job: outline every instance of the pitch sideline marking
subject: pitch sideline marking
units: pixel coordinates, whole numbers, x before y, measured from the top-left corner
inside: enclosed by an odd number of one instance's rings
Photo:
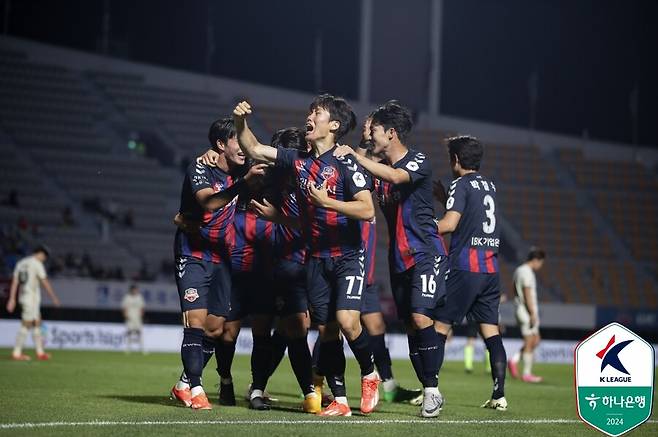
[[[466,425],[473,424],[570,424],[583,423],[582,421],[573,419],[528,419],[474,420],[444,420],[396,419],[366,420],[358,419],[356,420],[331,420],[327,421],[317,420],[260,420],[256,421],[240,420],[180,421],[99,421],[77,422],[64,422],[8,423],[0,424],[0,429],[45,428],[56,427],[101,426],[155,426],[178,425],[283,425],[306,424],[333,425],[399,424],[462,424]],[[645,423],[656,424],[658,420],[650,420]]]

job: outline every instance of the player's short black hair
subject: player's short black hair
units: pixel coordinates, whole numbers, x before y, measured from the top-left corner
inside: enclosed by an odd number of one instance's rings
[[[308,148],[305,138],[306,131],[297,127],[288,127],[290,128],[281,129],[274,133],[271,140],[271,146],[277,148],[282,148],[293,149],[302,151],[306,151]]]
[[[236,131],[234,123],[232,118],[222,118],[214,121],[211,125],[209,129],[208,137],[211,147],[215,148],[218,140],[225,144],[227,143],[229,139],[236,136]]]
[[[40,244],[34,247],[33,253],[39,253],[39,252],[43,253],[48,257],[50,257],[50,252],[51,254],[50,248],[44,244]]]
[[[410,110],[403,106],[397,100],[390,100],[373,112],[372,117],[372,125],[380,125],[386,130],[394,128],[400,141],[404,142],[407,138],[413,126],[413,118]]]
[[[455,156],[459,159],[460,164],[463,169],[470,170],[479,170],[484,151],[482,143],[476,138],[472,136],[464,135],[450,138],[447,141],[449,152],[451,162],[455,162]]]
[[[321,94],[315,98],[309,107],[309,112],[313,111],[317,108],[322,108],[329,112],[331,121],[337,121],[341,124],[334,133],[336,140],[341,138],[356,127],[356,116],[353,110],[345,99],[328,94]]]
[[[134,284],[134,283],[129,286],[129,291],[132,291],[138,289],[138,288],[137,284]]]
[[[531,261],[536,259],[539,260],[543,260],[547,257],[545,251],[538,247],[531,247],[528,253],[527,257],[527,261]]]

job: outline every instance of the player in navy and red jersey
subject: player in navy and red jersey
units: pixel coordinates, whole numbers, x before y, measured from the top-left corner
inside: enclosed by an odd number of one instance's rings
[[[307,260],[307,282],[312,315],[320,325],[321,341],[320,364],[336,399],[321,415],[352,415],[347,402],[344,380],[345,363],[340,332],[345,336],[361,368],[362,380],[361,412],[370,413],[378,402],[379,377],[374,368],[371,349],[367,334],[362,328],[360,321],[361,296],[364,284],[365,268],[359,220],[369,220],[375,215],[370,190],[371,183],[357,162],[349,158],[338,158],[332,155],[337,141],[355,126],[355,115],[345,100],[329,95],[320,95],[311,103],[306,123],[306,139],[311,145],[311,151],[278,149],[260,144],[248,128],[246,118],[252,112],[248,102],[240,102],[233,111],[240,144],[246,155],[259,162],[275,163],[276,167],[293,175],[296,180],[296,196],[300,209],[300,219],[303,234],[308,246]]]
[[[430,163],[425,155],[407,147],[404,142],[412,127],[411,113],[396,101],[389,101],[372,114],[371,131],[375,154],[384,156],[384,164],[355,153],[349,146],[343,146],[334,152],[340,156],[356,156],[358,161],[375,178],[375,190],[382,210],[387,221],[389,233],[389,265],[391,276],[391,284],[400,319],[407,325],[411,360],[418,377],[424,388],[421,414],[425,417],[437,417],[443,401],[438,389],[437,373],[439,368],[436,351],[439,347],[439,337],[434,329],[434,309],[445,299],[445,288],[444,275],[447,268],[447,255],[436,228],[432,195],[432,172]]]
[[[483,407],[506,411],[507,402],[504,396],[504,387],[507,358],[498,326],[500,294],[498,267],[498,250],[500,242],[500,230],[496,218],[496,185],[479,173],[484,148],[476,138],[469,136],[460,136],[448,139],[448,150],[454,178],[447,193],[446,214],[437,224],[440,234],[451,233],[450,256],[450,270],[446,278],[447,294],[446,305],[437,309],[435,326],[440,335],[445,337],[454,323],[459,323],[465,316],[479,324],[480,331],[489,352],[493,383],[493,393]],[[443,357],[443,347],[438,352]],[[440,195],[436,197],[439,201],[443,200]]]
[[[222,335],[224,322],[228,316],[230,292],[230,265],[229,252],[233,238],[232,223],[235,207],[235,198],[244,180],[238,181],[234,176],[244,164],[245,158],[237,143],[234,122],[228,118],[214,121],[209,130],[210,146],[219,153],[217,168],[212,168],[200,163],[191,164],[187,170],[183,184],[179,214],[185,221],[194,222],[196,226],[185,229],[179,228],[176,233],[174,249],[177,264],[176,281],[179,293],[183,319],[184,331],[181,353],[184,370],[180,380],[172,390],[172,396],[195,409],[208,409],[212,408],[201,385],[202,371],[215,346],[215,340]],[[264,172],[263,165],[252,169],[244,178],[249,179]]]
[[[362,238],[366,255],[366,285],[361,312],[361,321],[369,333],[373,352],[374,361],[381,378],[384,391],[384,400],[388,402],[408,402],[414,405],[419,405],[422,401],[422,390],[407,390],[398,384],[393,375],[390,354],[385,342],[386,325],[381,310],[379,295],[379,287],[375,280],[375,267],[377,240],[377,232],[376,219],[362,222]],[[379,157],[373,155],[374,144],[373,144],[370,130],[371,126],[372,114],[364,121],[361,141],[355,152],[379,161]]]

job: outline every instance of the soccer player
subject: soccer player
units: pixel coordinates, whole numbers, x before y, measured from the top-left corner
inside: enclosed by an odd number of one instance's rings
[[[372,412],[378,401],[379,377],[374,367],[370,342],[360,323],[361,296],[363,291],[365,270],[360,225],[359,221],[373,219],[374,209],[370,192],[370,182],[361,167],[350,159],[338,159],[332,155],[337,141],[355,126],[355,116],[351,108],[343,99],[325,94],[318,97],[311,103],[306,121],[306,139],[311,145],[311,151],[278,149],[260,144],[247,126],[247,117],[253,112],[247,102],[240,102],[233,111],[240,144],[246,155],[259,162],[269,162],[296,178],[296,197],[299,205],[302,228],[309,252],[307,256],[307,284],[312,315],[320,326],[321,343],[320,364],[336,399],[319,415],[336,416],[351,416],[351,411],[347,401],[344,377],[345,363],[340,332],[345,336],[360,366],[362,379],[361,411],[366,414]]]
[[[452,233],[449,252],[450,268],[446,278],[447,296],[445,305],[437,308],[435,327],[441,338],[438,354],[442,363],[446,337],[453,324],[461,322],[465,316],[479,324],[480,331],[490,355],[493,384],[493,393],[483,406],[499,410],[507,410],[507,403],[504,394],[506,355],[498,325],[500,294],[497,253],[500,241],[500,231],[496,218],[496,185],[480,174],[479,169],[483,154],[483,146],[476,138],[469,136],[459,136],[448,139],[448,149],[452,171],[455,178],[451,183],[447,196],[445,216],[437,222],[440,234]]]
[[[31,328],[32,336],[36,351],[37,360],[49,360],[52,356],[44,351],[43,340],[41,334],[41,316],[40,312],[41,292],[41,286],[43,286],[56,307],[60,306],[60,302],[47,278],[44,263],[49,256],[50,251],[44,244],[36,248],[31,256],[24,258],[17,263],[14,270],[10,287],[10,293],[6,308],[9,313],[13,313],[16,307],[17,299],[21,306],[21,326],[17,335],[15,346],[12,355],[12,360],[23,361],[29,361],[31,357],[22,353],[23,344]]]
[[[135,342],[139,345],[140,351],[144,354],[145,352],[143,338],[143,319],[145,303],[143,298],[136,284],[132,284],[129,289],[129,292],[123,297],[121,305],[126,326],[126,353],[129,353],[131,349],[131,343]]]
[[[186,230],[177,228],[174,249],[177,267],[176,280],[181,304],[184,332],[181,348],[181,356],[184,370],[179,381],[171,390],[172,397],[195,409],[212,409],[201,383],[202,371],[215,349],[215,341],[223,335],[224,325],[230,306],[230,247],[234,237],[231,225],[235,210],[235,197],[247,181],[264,174],[264,165],[252,166],[242,180],[235,177],[245,163],[245,157],[237,143],[235,127],[231,118],[214,121],[209,130],[210,145],[220,154],[217,167],[212,168],[196,161],[188,167],[183,183],[179,216],[186,220],[199,223]]]
[[[524,366],[522,380],[529,383],[540,383],[542,378],[532,373],[532,366],[534,358],[534,352],[540,342],[539,325],[540,327],[536,281],[535,272],[540,270],[543,266],[545,258],[545,252],[538,248],[532,248],[528,254],[527,260],[516,269],[513,276],[515,295],[516,318],[523,337],[523,346],[521,350],[515,353],[508,363],[510,373],[514,378],[518,378],[518,364],[522,357]]]
[[[423,397],[421,390],[409,390],[400,386],[393,376],[392,365],[390,354],[385,342],[386,325],[381,310],[379,295],[379,288],[375,280],[375,267],[377,236],[375,219],[362,222],[362,237],[366,255],[366,287],[361,312],[361,320],[370,335],[375,365],[382,380],[385,402],[407,402],[413,405],[420,405]],[[364,121],[361,141],[356,149],[356,153],[381,162],[381,157],[373,155],[374,145],[372,141],[371,129],[372,113]]]
[[[387,221],[389,233],[389,261],[392,289],[400,319],[404,321],[407,327],[411,361],[418,378],[423,385],[423,403],[420,414],[424,417],[437,417],[443,401],[438,388],[437,373],[439,369],[438,353],[439,337],[434,329],[433,313],[435,308],[445,297],[444,275],[447,267],[447,259],[445,249],[437,231],[432,198],[432,172],[430,163],[425,155],[408,147],[405,142],[413,124],[410,111],[395,101],[389,101],[372,114],[371,129],[374,153],[383,155],[386,163],[380,163],[355,153],[350,147],[344,146],[335,152],[339,156],[353,155],[375,179],[376,194]]]

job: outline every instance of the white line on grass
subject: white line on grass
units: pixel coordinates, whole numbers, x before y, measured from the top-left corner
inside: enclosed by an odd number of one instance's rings
[[[329,425],[368,425],[391,424],[434,424],[438,423],[447,424],[475,425],[486,424],[529,424],[533,425],[550,424],[570,424],[583,423],[579,420],[569,419],[525,419],[475,420],[448,420],[394,419],[369,420],[359,419],[349,419],[347,420],[255,420],[219,420],[197,421],[114,421],[60,422],[8,423],[0,424],[0,429],[42,428],[57,427],[79,427],[140,426],[192,425],[285,425],[306,424]],[[657,420],[651,420],[646,423],[658,424]]]

